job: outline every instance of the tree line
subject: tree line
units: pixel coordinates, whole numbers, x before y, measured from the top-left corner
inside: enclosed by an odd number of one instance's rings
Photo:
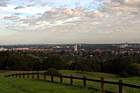
[[[0,52],[0,70],[31,70],[29,71],[38,70],[46,70],[49,68],[54,68],[58,70],[64,69],[75,70],[85,71],[96,72],[101,72],[117,74],[123,77],[136,76],[140,76],[140,65],[139,60],[140,56],[136,55],[138,56],[129,55],[125,56],[120,56],[115,58],[111,58],[106,60],[104,60],[94,57],[82,57],[77,59],[75,55],[76,60],[68,61],[64,60],[64,58],[60,55],[53,54],[48,56],[44,58],[41,58],[37,56],[30,54],[26,55],[22,55],[14,53],[6,52]]]

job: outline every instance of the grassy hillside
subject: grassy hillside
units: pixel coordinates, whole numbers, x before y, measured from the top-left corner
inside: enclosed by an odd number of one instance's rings
[[[74,87],[68,86],[61,84],[61,85],[54,83],[53,84],[49,82],[35,80],[29,79],[24,79],[20,78],[22,79],[17,79],[22,82],[23,79],[24,83],[20,83],[21,86],[25,86],[25,88],[27,83],[28,85],[28,82],[33,82],[29,85],[31,85],[33,90],[34,90],[34,87],[36,91],[41,90],[47,90],[47,93],[49,93],[48,91],[49,89],[51,90],[55,90],[56,88],[56,91],[50,92],[51,93],[57,93],[57,91],[62,91],[60,90],[67,89],[63,91],[65,92],[60,92],[63,93],[69,93],[69,91],[72,91],[72,93],[90,93],[92,91],[92,93],[93,93],[93,90],[90,90],[84,88],[80,89],[82,88],[76,86]],[[91,72],[77,71],[64,70],[60,70],[60,73],[64,75],[68,75],[67,76],[71,75],[75,76],[80,77],[86,76],[88,78],[95,79],[99,79],[104,76],[105,80],[109,81],[113,81],[118,82],[119,80],[123,80],[123,83],[133,84],[136,85],[140,85],[140,77],[123,78],[118,77],[117,75],[104,73]],[[118,87],[117,85],[105,84],[105,90],[116,92],[118,92]],[[123,92],[126,93],[140,93],[140,89],[129,88],[127,87],[123,87]],[[87,82],[87,87],[90,87],[100,89],[100,83],[94,82]],[[22,71],[10,71],[2,72],[2,70],[0,75],[3,76],[7,74],[14,73],[22,73]],[[74,80],[74,85],[82,86],[83,84],[84,83],[80,80]],[[70,82],[70,80],[68,79],[64,79],[64,84],[69,84]],[[59,78],[54,78],[55,83],[56,82],[59,82]],[[16,79],[12,78],[9,78],[17,81],[15,82],[19,83]],[[31,90],[27,88],[27,90],[30,92],[34,92],[32,91]],[[50,77],[47,77],[47,80],[50,81]],[[46,86],[51,86],[51,88],[49,87],[43,87]],[[40,85],[42,84],[46,84],[44,86]],[[68,89],[72,89],[68,91],[67,91]],[[3,78],[6,79],[10,79],[8,78]],[[61,87],[61,88],[58,87],[62,86]],[[40,71],[43,72],[45,71]],[[44,77],[39,77],[42,78]],[[44,89],[41,89],[42,88]]]
[[[140,87],[140,77],[134,77],[124,78],[120,78],[118,75],[105,73],[92,72],[78,71],[63,70],[59,71],[65,75],[71,75],[81,77],[86,76],[88,78],[94,79],[98,79],[98,80],[102,78],[100,77],[104,77],[106,81],[111,81],[118,82],[120,80],[124,81],[122,82],[124,83],[136,85],[139,85]],[[109,84],[105,84],[105,90],[116,92],[118,92],[118,86],[116,85]],[[126,93],[140,93],[140,89],[131,88],[127,87],[123,87],[123,92]],[[95,88],[100,89],[100,83],[92,82],[87,82],[87,86]],[[75,80],[75,84],[80,84],[78,85],[82,84],[82,81]]]
[[[17,78],[13,78],[9,77],[11,78],[0,77],[0,93],[97,93],[93,91],[95,90],[91,90],[84,88],[69,86],[61,84],[52,83],[50,82],[46,82],[41,80],[33,79],[29,79]]]

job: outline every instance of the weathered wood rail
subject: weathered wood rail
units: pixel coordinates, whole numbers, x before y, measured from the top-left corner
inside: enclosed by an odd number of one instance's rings
[[[50,76],[51,78],[51,82],[54,82],[54,77],[56,77],[60,78],[60,83],[63,83],[63,78],[69,78],[70,80],[70,85],[73,86],[74,85],[73,80],[76,79],[84,81],[83,82],[83,86],[86,87],[87,85],[87,83],[85,82],[90,81],[97,82],[101,83],[101,88],[99,90],[103,92],[115,93],[113,92],[105,91],[104,88],[104,84],[109,84],[118,85],[118,92],[116,93],[123,93],[123,87],[129,87],[133,88],[140,89],[140,86],[136,85],[127,84],[122,82],[122,80],[117,81],[119,82],[105,81],[103,76],[102,78],[101,76],[101,80],[91,79],[86,78],[85,76],[81,77],[75,77],[71,75],[72,76],[57,75],[49,75],[44,73],[38,73],[40,72],[35,73],[19,73],[7,75],[4,77],[11,77],[22,78],[26,78],[24,77],[29,78],[30,75],[33,80],[35,77],[35,75],[37,75],[37,79],[40,79],[40,75],[42,75],[44,80],[46,81],[47,76]]]

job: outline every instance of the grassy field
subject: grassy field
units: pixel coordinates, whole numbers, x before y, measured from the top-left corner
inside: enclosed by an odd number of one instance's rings
[[[106,81],[111,81],[118,82],[120,80],[124,81],[122,82],[124,83],[136,85],[139,85],[140,87],[140,77],[135,77],[125,78],[121,78],[117,75],[113,74],[101,73],[95,72],[91,72],[77,71],[61,70],[62,71],[59,71],[65,75],[71,75],[81,77],[86,76],[88,78],[94,79],[98,79],[98,80],[102,78],[100,77],[104,77]],[[118,92],[118,86],[116,85],[109,84],[105,84],[105,90],[116,92]],[[126,93],[140,93],[140,89],[131,88],[127,87],[123,87],[123,92]],[[87,84],[89,87],[93,87],[99,89],[100,89],[100,83],[92,82],[87,82]],[[80,84],[83,82],[79,81],[79,84],[77,80],[76,79],[75,83],[80,85]]]
[[[97,93],[93,90],[90,90],[86,88],[77,87],[64,85],[65,84],[60,84],[48,82],[43,81],[35,79],[29,79],[25,78],[27,79],[23,78],[25,79],[21,78],[23,79],[17,78],[13,78],[9,77],[11,78],[0,77],[0,93]]]
[[[42,93],[46,91],[48,93],[60,93],[61,90],[61,93],[69,93],[71,91],[72,91],[71,93],[99,93],[93,90],[90,90],[86,88],[76,87],[78,86],[82,86],[83,84],[84,83],[80,80],[74,80],[74,85],[77,85],[72,87],[73,86],[63,85],[65,84],[69,84],[70,82],[70,80],[68,79],[64,79],[64,84],[61,84],[48,82],[36,80],[19,78],[18,79],[14,78],[7,78],[1,77],[0,80],[0,82],[3,82],[3,84],[0,83],[0,92],[2,88],[2,84],[3,86],[5,82],[6,83],[5,87],[6,87],[10,88],[5,90],[7,90],[6,93],[8,90],[15,91],[13,90],[24,92],[34,93],[38,93],[37,91],[41,91],[40,93]],[[103,77],[108,81],[113,81],[118,82],[119,80],[123,80],[123,83],[138,85],[140,85],[140,77],[122,78],[118,77],[117,75],[104,73],[90,72],[76,71],[64,70],[60,70],[60,73],[67,76],[71,75],[75,76],[80,77],[86,76],[87,78],[96,79],[101,79],[99,78]],[[116,92],[118,92],[118,87],[117,85],[105,84],[105,90]],[[140,93],[140,89],[129,88],[127,87],[123,87],[123,92],[126,93]],[[100,89],[100,83],[94,82],[87,82],[87,87],[90,87]],[[23,73],[23,71],[1,71],[0,74],[0,76],[3,76],[7,74],[14,73]],[[54,78],[55,83],[56,82],[59,82],[59,78]],[[50,81],[50,77],[47,77],[47,80]],[[13,87],[11,86],[16,86],[16,85],[20,87]],[[11,85],[8,85],[8,81],[9,83]],[[31,86],[29,89],[28,86]],[[45,71],[40,71],[43,72]],[[17,93],[19,93],[18,91]],[[50,91],[51,90],[53,91]]]

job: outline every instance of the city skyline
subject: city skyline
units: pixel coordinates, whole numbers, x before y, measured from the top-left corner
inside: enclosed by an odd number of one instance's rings
[[[0,0],[0,45],[5,44],[60,44],[83,43],[121,43],[125,42],[134,43],[140,43],[140,16],[140,0],[21,0]]]

